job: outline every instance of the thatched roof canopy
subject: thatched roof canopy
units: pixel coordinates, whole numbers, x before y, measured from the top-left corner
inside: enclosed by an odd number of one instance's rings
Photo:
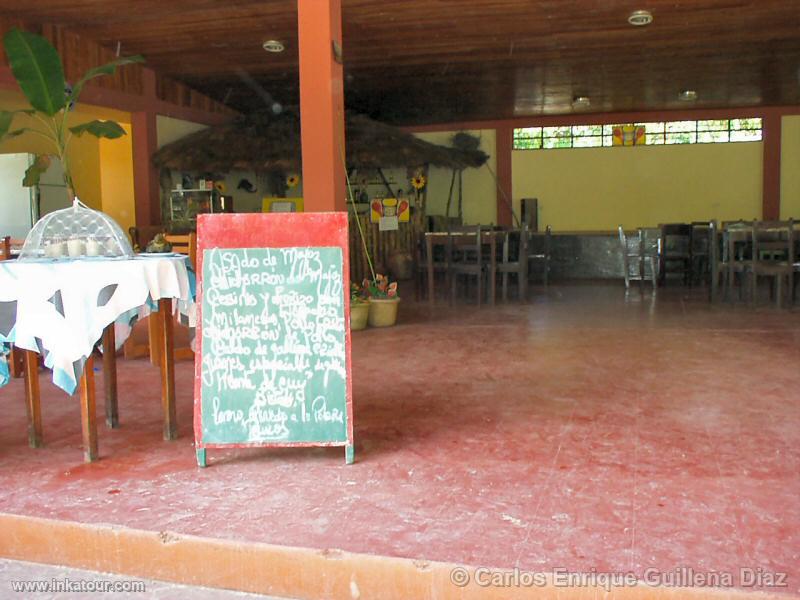
[[[300,123],[296,110],[287,110],[277,116],[267,111],[241,116],[228,123],[201,130],[165,146],[158,150],[152,158],[156,166],[186,171],[224,173],[233,170],[249,170],[260,172],[300,170],[301,161]],[[346,116],[346,144],[348,168],[368,168],[415,167],[427,164],[453,168],[479,167],[485,163],[489,156],[479,150],[454,148],[429,143],[395,127],[374,121],[365,116],[348,112]]]

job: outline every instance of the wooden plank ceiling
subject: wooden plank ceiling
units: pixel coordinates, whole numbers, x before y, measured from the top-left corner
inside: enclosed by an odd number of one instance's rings
[[[348,106],[390,123],[409,124],[497,119],[530,115],[568,114],[582,109],[572,107],[574,96],[589,96],[592,112],[640,111],[689,107],[677,97],[682,89],[697,90],[696,107],[729,107],[800,104],[800,0],[401,0],[343,0],[345,93]],[[32,22],[62,24],[113,49],[120,43],[123,53],[142,53],[150,66],[240,110],[263,107],[265,103],[295,104],[298,98],[296,0],[36,0],[32,2],[0,0],[0,14]],[[652,11],[654,23],[637,29],[627,23],[628,15],[637,8]],[[267,39],[279,39],[287,48],[283,54],[266,54],[261,45]]]

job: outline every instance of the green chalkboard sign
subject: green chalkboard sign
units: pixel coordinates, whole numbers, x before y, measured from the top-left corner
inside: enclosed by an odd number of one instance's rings
[[[203,249],[202,268],[202,357],[200,372],[202,444],[253,445],[270,443],[347,442],[347,370],[342,248],[338,247],[290,247],[284,248]]]

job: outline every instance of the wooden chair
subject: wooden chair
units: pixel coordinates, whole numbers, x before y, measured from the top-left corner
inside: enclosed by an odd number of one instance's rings
[[[725,283],[724,279],[727,266],[724,260],[725,254],[720,243],[719,230],[716,220],[709,221],[709,257],[708,257],[710,276],[709,289],[709,300],[716,303],[719,299],[719,293],[720,289],[725,289]]]
[[[188,256],[192,269],[196,269],[196,253],[197,245],[195,232],[181,235],[175,234],[166,234],[165,238],[172,246],[172,251],[178,253],[183,254]],[[161,339],[161,332],[159,328],[162,326],[160,319],[149,319],[149,341]],[[176,360],[194,360],[194,353],[190,347],[174,347],[174,355]],[[155,365],[160,364],[160,350],[157,344],[149,343],[151,363]],[[179,323],[175,323],[176,328],[184,327]]]
[[[733,289],[736,284],[738,275],[740,300],[743,296],[745,287],[750,278],[752,262],[750,257],[752,238],[752,223],[734,222],[727,224],[723,232],[723,259],[725,276],[725,300],[732,301]]]
[[[660,235],[659,272],[659,284],[663,286],[672,274],[679,276],[684,285],[691,284],[692,270],[692,235],[693,229],[692,225],[679,224],[659,224]]]
[[[447,271],[450,279],[450,302],[454,303],[456,292],[458,276],[475,277],[477,286],[477,305],[481,306],[483,289],[484,265],[482,247],[481,225],[458,228],[461,230],[449,232],[446,248]]]
[[[528,267],[538,264],[542,264],[542,271],[543,285],[546,287],[549,281],[549,277],[551,257],[551,241],[552,231],[549,225],[546,228],[543,236],[537,235],[529,235],[528,254]]]
[[[12,377],[19,378],[23,376],[24,362],[24,356],[23,352],[15,348],[12,343],[9,357],[8,355],[9,371]],[[4,236],[0,242],[0,261],[12,259],[12,246],[22,245],[22,241],[18,240],[13,240],[8,236]]]
[[[172,251],[177,253],[184,254],[188,256],[193,269],[196,269],[196,253],[197,245],[195,232],[190,232],[192,233],[182,235],[172,234],[165,235],[165,239],[172,245]]]
[[[791,303],[794,304],[794,300],[796,296],[796,292],[795,288],[800,277],[797,277],[793,274],[800,273],[800,251],[798,251],[798,244],[800,244],[800,237],[798,234],[798,227],[800,223],[794,220],[791,221],[794,223],[794,229],[793,236],[795,244],[794,253],[793,273],[791,295]]]
[[[506,231],[503,237],[502,256],[502,261],[497,267],[497,271],[502,274],[502,295],[503,301],[507,301],[508,295],[508,281],[510,273],[516,275],[518,286],[518,296],[520,301],[524,301],[527,295],[529,266],[528,262],[530,239],[530,231],[527,224],[523,224],[521,230],[511,231]]]
[[[147,245],[155,236],[156,234],[165,232],[163,226],[159,225],[154,225],[152,226],[133,226],[129,228],[128,232],[134,251],[140,252],[144,252]]]
[[[794,224],[792,220],[786,221],[757,221],[753,223],[752,234],[752,249],[750,270],[752,278],[752,302],[754,306],[757,302],[759,277],[769,277],[772,284],[771,289],[774,293],[776,304],[781,307],[784,291],[788,292],[790,304],[792,299],[795,256],[794,233]]]
[[[434,278],[439,275],[446,280],[447,274],[447,262],[444,255],[436,252],[434,246],[424,234],[417,242],[416,246],[415,261],[415,299],[419,301],[423,298],[423,294],[427,295],[428,283],[428,269],[432,269]],[[429,268],[428,257],[429,252],[432,256],[432,261]],[[434,299],[430,299],[432,303]]]
[[[628,236],[620,224],[618,231],[623,261],[624,278],[626,289],[630,288],[630,281],[639,281],[640,285],[645,281],[650,280],[655,290],[658,278],[658,238],[660,230],[638,228],[636,236]]]
[[[710,281],[711,267],[710,261],[712,240],[711,233],[711,222],[693,222],[691,225],[691,247],[690,284],[701,283],[705,284]]]
[[[123,344],[124,358],[136,358],[149,355],[151,364],[160,365],[160,348],[151,341],[161,339],[160,319],[148,318],[148,344],[136,344],[132,336]],[[174,234],[165,234],[165,238],[172,246],[173,252],[188,255],[192,269],[196,269],[196,232],[182,235]],[[133,227],[128,231],[132,239],[140,248],[144,248],[155,235],[162,232],[157,228],[149,227],[146,232],[150,237],[143,236],[144,230]],[[174,355],[176,360],[186,359],[194,360],[194,353],[190,347],[174,347]],[[175,327],[182,327],[177,322]]]

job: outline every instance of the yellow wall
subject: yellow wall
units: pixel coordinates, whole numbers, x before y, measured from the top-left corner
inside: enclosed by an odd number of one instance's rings
[[[781,174],[781,219],[793,218],[800,221],[800,116],[788,116],[782,118]]]
[[[111,140],[104,139],[99,141],[100,161],[100,181],[102,200],[102,210],[116,221],[125,232],[135,224],[135,205],[133,179],[133,164],[131,126],[126,123],[121,123],[127,135],[122,138]]]
[[[463,173],[463,200],[464,224],[484,224],[497,223],[497,190],[495,180],[486,165],[481,167],[465,169]],[[451,169],[431,167],[427,191],[427,215],[444,215],[445,213],[452,173]],[[488,164],[496,174],[495,144],[496,145],[495,129],[469,131],[465,132],[477,136],[481,139],[480,149],[489,155]],[[417,137],[432,143],[449,146],[455,131],[437,132],[415,133]],[[450,212],[450,216],[457,216],[457,180]]]
[[[102,199],[100,187],[99,172],[100,161],[98,140],[91,136],[85,135],[73,139],[68,150],[68,158],[73,177],[75,192],[84,203],[93,208],[100,208]],[[28,133],[15,138],[5,140],[0,146],[0,153],[51,153],[55,150],[46,140],[34,134]],[[32,118],[18,117],[14,121],[13,128],[35,126],[36,122]],[[88,118],[77,118],[71,123],[76,124]]]
[[[666,222],[687,222],[712,219],[724,220],[761,218],[762,203],[762,142],[707,144],[622,148],[608,148],[514,151],[512,157],[514,206],[519,215],[519,198],[539,198],[539,227],[551,225],[554,230],[614,230],[619,225],[629,228],[657,225]]]
[[[124,124],[131,119],[127,113],[80,104],[69,116],[69,122],[72,126],[95,119],[114,119],[124,125],[129,135],[118,140],[100,140],[88,134],[73,138],[70,144],[68,154],[76,194],[82,202],[93,208],[103,210],[114,216],[130,210],[132,225],[132,167],[130,127]],[[0,153],[51,153],[55,150],[45,139],[30,132],[0,143]],[[29,107],[22,94],[3,90],[0,94],[0,110],[16,110]],[[41,128],[40,122],[30,117],[19,115],[13,120],[12,129],[27,127]],[[103,172],[107,164],[119,178],[112,186],[109,176],[107,181],[108,193],[104,193]],[[124,160],[126,147],[129,174],[125,180],[120,162]],[[130,205],[124,204],[129,201],[118,191],[125,186],[130,186]],[[126,207],[120,209],[120,203]]]

